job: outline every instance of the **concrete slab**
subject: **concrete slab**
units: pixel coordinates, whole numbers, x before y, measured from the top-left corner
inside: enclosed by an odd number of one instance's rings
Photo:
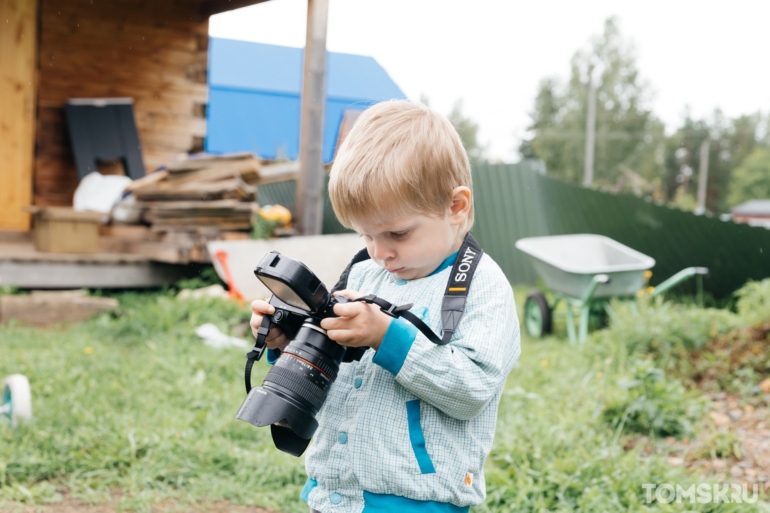
[[[365,246],[364,240],[355,234],[302,236],[264,240],[223,241],[213,241],[208,243],[208,249],[218,274],[223,281],[227,282],[227,277],[221,262],[216,256],[217,252],[224,251],[234,284],[241,294],[248,300],[267,298],[271,293],[253,274],[254,269],[261,259],[270,251],[275,251],[302,262],[321,279],[329,289],[338,281],[340,275],[355,254]]]

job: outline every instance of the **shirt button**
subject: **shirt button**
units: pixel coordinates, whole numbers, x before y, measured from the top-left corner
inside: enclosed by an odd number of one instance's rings
[[[342,501],[342,497],[339,493],[334,493],[330,495],[329,499],[332,504],[338,504]]]
[[[347,440],[347,434],[344,432],[340,432],[338,438],[340,444],[346,444]]]
[[[399,279],[394,282],[398,285],[405,285],[407,282],[408,281],[403,279]]]
[[[360,378],[356,378],[354,381],[354,387],[357,389],[361,387],[362,383],[362,379]]]

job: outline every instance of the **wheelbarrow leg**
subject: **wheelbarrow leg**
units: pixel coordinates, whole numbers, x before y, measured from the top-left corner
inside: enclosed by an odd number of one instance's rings
[[[590,303],[584,303],[581,307],[580,315],[579,336],[578,342],[584,343],[587,338],[588,333],[588,329],[590,309]]]

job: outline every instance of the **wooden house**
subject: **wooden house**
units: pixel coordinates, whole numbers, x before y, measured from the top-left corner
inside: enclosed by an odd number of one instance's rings
[[[0,230],[30,230],[29,214],[21,210],[26,205],[70,205],[78,180],[64,124],[62,106],[68,98],[132,97],[145,168],[150,170],[182,153],[201,151],[206,131],[208,36],[208,19],[213,14],[257,3],[265,0],[0,0]]]

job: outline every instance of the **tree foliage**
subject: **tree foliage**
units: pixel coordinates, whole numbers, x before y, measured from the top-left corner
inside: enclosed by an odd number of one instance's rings
[[[523,157],[538,157],[545,161],[549,174],[577,182],[582,180],[584,168],[587,109],[590,85],[596,86],[596,136],[594,177],[597,184],[612,184],[622,177],[630,174],[648,181],[659,179],[663,171],[661,158],[656,158],[656,150],[662,143],[664,135],[662,123],[654,117],[649,107],[651,96],[649,85],[639,77],[634,47],[622,37],[616,18],[610,18],[605,22],[603,34],[593,38],[589,45],[575,53],[571,62],[570,81],[564,86],[556,78],[547,78],[541,82],[532,114],[531,138],[523,143],[520,150]]]
[[[540,158],[545,162],[549,175],[581,183],[584,171],[588,101],[591,86],[596,87],[596,115],[594,185],[613,192],[625,191],[647,195],[691,211],[696,202],[701,143],[709,141],[708,179],[706,209],[713,212],[725,211],[741,198],[770,196],[770,170],[765,165],[766,151],[754,151],[756,147],[770,146],[770,140],[761,141],[763,117],[758,113],[730,119],[717,110],[709,117],[697,120],[687,112],[678,128],[671,135],[665,136],[663,123],[651,112],[650,103],[652,95],[648,84],[639,76],[634,46],[622,37],[616,18],[605,21],[603,33],[573,55],[569,82],[563,85],[556,77],[541,80],[531,116],[530,138],[522,142],[519,149],[522,158]],[[770,120],[765,120],[764,133],[770,132]]]
[[[697,189],[700,165],[700,147],[704,140],[709,139],[708,178],[706,209],[712,211],[725,211],[728,207],[728,191],[733,171],[758,144],[757,133],[761,119],[758,114],[729,119],[718,110],[709,118],[697,120],[687,114],[681,125],[666,141],[665,162],[666,174],[664,184],[666,199],[694,197]]]
[[[727,201],[728,206],[733,207],[752,199],[770,199],[770,147],[757,147],[744,159],[740,166],[732,171],[729,184],[729,195]]]
[[[478,131],[479,127],[477,123],[463,113],[463,102],[460,98],[454,105],[452,110],[449,115],[448,118],[459,134],[468,155],[471,160],[479,160],[484,158],[485,148],[480,145],[478,141]]]

